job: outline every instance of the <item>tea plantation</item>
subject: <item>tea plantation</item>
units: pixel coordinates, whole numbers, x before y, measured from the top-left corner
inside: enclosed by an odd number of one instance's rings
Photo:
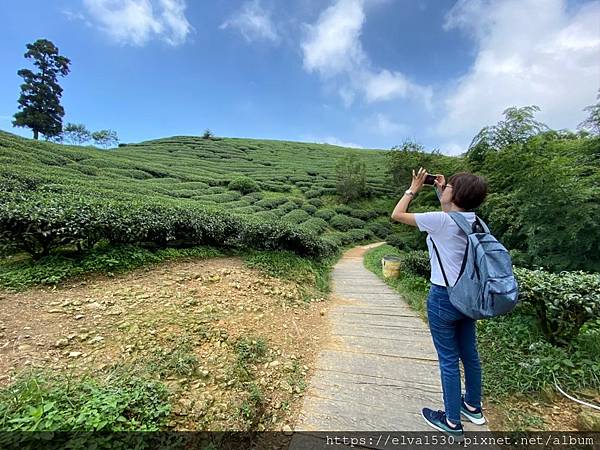
[[[75,247],[81,251],[90,250],[99,243],[141,245],[148,248],[184,247],[203,245],[289,250],[304,256],[324,257],[335,253],[339,247],[355,242],[377,238],[382,239],[394,231],[388,216],[397,199],[389,196],[394,192],[385,173],[385,152],[378,150],[358,150],[326,145],[228,138],[173,137],[133,144],[123,144],[112,150],[62,145],[26,139],[0,131],[0,189],[3,195],[0,204],[0,225],[3,253],[25,251],[35,259],[50,255],[56,248]],[[340,204],[336,199],[336,161],[352,152],[366,164],[368,209]]]

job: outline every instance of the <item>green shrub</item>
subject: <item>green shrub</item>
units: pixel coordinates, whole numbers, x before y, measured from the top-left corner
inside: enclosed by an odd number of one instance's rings
[[[363,220],[368,220],[374,218],[378,216],[377,212],[370,210],[356,209],[352,209],[349,213],[349,215],[355,218]]]
[[[311,177],[307,176],[295,175],[289,177],[289,180],[295,183],[295,184],[302,183],[306,183],[310,184],[313,182],[312,181]]]
[[[351,214],[353,210],[354,209],[347,205],[337,205],[333,208],[336,213],[341,214],[347,215],[351,215]]]
[[[341,247],[350,241],[344,242],[345,234],[340,232],[333,232],[331,233],[327,233],[327,234],[323,236],[323,240],[336,247]]]
[[[364,226],[364,221],[348,216],[341,214],[337,214],[329,220],[330,225],[336,229],[342,231],[347,231],[353,228],[358,228]]]
[[[597,158],[600,136],[587,136],[550,130],[480,153],[486,147],[478,145],[470,149],[468,158],[473,169],[488,177],[491,195],[482,206],[483,217],[494,232],[495,236],[508,248],[515,248],[527,252],[528,257],[535,266],[541,266],[555,272],[566,270],[600,271],[600,224],[594,218],[600,215],[600,162]],[[524,108],[509,108],[505,113],[513,116],[499,123],[507,135],[528,129],[527,119],[522,124]],[[547,186],[543,186],[538,180],[554,180]],[[478,137],[486,130],[498,129],[494,126],[484,128]]]
[[[226,192],[221,194],[215,194],[207,196],[196,196],[196,199],[207,200],[218,203],[227,203],[239,200],[241,198],[241,194],[235,190],[230,192]]]
[[[211,194],[219,194],[224,193],[228,190],[223,187],[219,185],[212,185],[205,191]]]
[[[243,214],[241,215],[248,214],[253,214],[262,210],[261,208],[254,206],[247,206],[243,207],[238,207],[233,211],[232,212],[236,214]]]
[[[198,181],[191,181],[187,182],[183,182],[177,183],[172,184],[172,190],[176,191],[179,190],[190,190],[198,192],[196,193],[201,193],[206,190],[211,190],[209,185],[206,183]]]
[[[287,184],[272,182],[260,182],[259,185],[261,189],[266,191],[281,192],[289,192],[292,190],[292,186],[291,186]]]
[[[351,229],[345,232],[345,234],[350,242],[358,242],[363,240],[372,239],[374,236],[372,232],[368,230],[362,229]]]
[[[530,256],[526,252],[516,249],[510,249],[509,252],[513,265],[520,267],[529,268],[533,268]]]
[[[304,204],[301,208],[309,214],[312,215],[317,211],[317,207],[311,204]]]
[[[411,251],[407,252],[402,255],[401,267],[400,270],[405,271],[420,276],[428,278],[430,274],[430,264],[428,252],[422,251]]]
[[[357,240],[355,236],[351,233],[347,232],[337,232],[329,235],[327,236],[335,236],[334,239],[339,239],[342,243],[344,245],[348,245],[355,242]]]
[[[252,216],[242,216],[195,206],[172,206],[156,204],[109,202],[98,200],[87,200],[71,195],[53,194],[28,197],[15,196],[7,200],[7,195],[0,204],[0,244],[15,245],[38,258],[48,255],[50,250],[64,245],[75,244],[90,248],[101,239],[107,239],[111,244],[122,243],[150,243],[155,246],[181,245],[190,246],[202,244],[221,246],[294,249],[303,254],[327,252],[327,246],[323,246],[317,236],[291,228],[288,224],[253,220]],[[296,203],[289,202],[282,206],[296,209]]]
[[[97,168],[95,167],[83,165],[78,165],[75,169],[86,175],[93,176],[97,176],[99,172]]]
[[[203,195],[198,195],[200,191],[189,189],[182,189],[178,190],[168,191],[168,195],[172,197],[179,198],[210,198],[212,197],[201,196]]]
[[[324,219],[324,220],[328,221],[337,214],[334,211],[330,209],[319,209],[321,210],[317,210],[314,214],[315,217]]]
[[[300,181],[295,183],[295,185],[299,187],[300,190],[304,192],[309,190],[314,186],[314,182],[304,182]]]
[[[94,202],[83,202],[77,197],[52,194],[26,197],[19,195],[10,195],[6,194],[0,203],[0,243],[9,244],[27,252],[37,259],[48,255],[51,249],[61,245],[75,243],[90,249],[103,237],[102,228],[98,222],[99,206]]]
[[[597,329],[582,332],[572,346],[564,347],[555,346],[546,341],[536,318],[530,315],[519,306],[512,314],[477,322],[478,346],[485,375],[483,379],[484,388],[489,395],[503,397],[516,393],[525,394],[539,392],[545,389],[554,389],[555,380],[566,390],[591,388],[597,390],[600,386],[600,354],[591,347],[586,347],[586,342],[595,341],[599,336]]]
[[[317,199],[325,193],[324,189],[314,188],[305,191],[304,194],[307,199]]]
[[[229,186],[228,184],[228,189],[238,191],[243,194],[248,194],[259,190],[258,184],[252,178],[246,177],[239,177],[230,181]]]
[[[377,222],[372,222],[366,224],[365,228],[371,231],[377,237],[382,239],[386,239],[391,232],[391,225]]]
[[[295,224],[299,224],[311,218],[311,217],[307,212],[302,209],[296,209],[289,212],[280,219]]]
[[[324,204],[323,200],[322,200],[318,198],[312,198],[306,197],[310,199],[307,202],[317,208],[321,208]]]
[[[291,226],[283,222],[270,222],[255,220],[253,215],[241,222],[228,224],[227,231],[233,235],[227,239],[217,237],[217,242],[224,242],[230,245],[243,246],[258,249],[281,250],[291,250],[302,256],[324,257],[337,253],[337,248],[324,241],[316,234],[308,232],[297,226]]]
[[[400,249],[413,250],[427,250],[426,238],[427,234],[419,231],[417,228],[409,227],[411,228],[404,227],[404,230],[392,234],[386,237],[386,241],[390,244]]]
[[[282,214],[278,214],[279,210],[268,210],[266,211],[262,211],[254,213],[252,217],[253,217],[258,220],[278,221]]]
[[[278,198],[267,198],[260,200],[255,203],[256,206],[259,206],[266,209],[273,209],[287,202],[286,198],[280,197]]]
[[[298,206],[295,202],[291,201],[287,201],[287,202],[279,206],[278,207],[278,208],[286,213],[290,212],[298,208]]]
[[[242,198],[251,202],[252,203],[254,203],[261,200],[264,196],[264,194],[263,193],[259,191],[255,191],[248,194],[247,194],[243,197]]]
[[[26,191],[35,191],[44,184],[44,180],[40,177],[13,173],[3,172],[0,175],[0,191],[7,192],[18,192],[23,193]]]
[[[342,202],[347,203],[365,196],[367,184],[366,183],[366,167],[365,162],[361,160],[354,154],[347,154],[336,163],[336,174],[337,180],[336,191]]]
[[[407,248],[405,240],[405,235],[403,234],[395,233],[389,235],[385,237],[387,244],[388,244],[400,250],[403,250],[408,249]]]
[[[328,228],[328,223],[324,219],[318,218],[313,217],[303,222],[300,226],[300,228],[319,234]]]
[[[588,274],[581,272],[563,272],[555,274],[540,270],[530,270],[522,268],[515,268],[515,273],[519,286],[519,298],[533,307],[545,337],[553,344],[566,345],[575,338],[584,324],[589,320],[600,315],[600,274]]]

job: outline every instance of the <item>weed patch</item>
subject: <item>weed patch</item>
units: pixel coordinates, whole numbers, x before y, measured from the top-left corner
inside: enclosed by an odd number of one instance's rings
[[[61,376],[40,372],[31,372],[23,374],[12,384],[0,390],[0,429],[8,431],[42,431],[46,430],[59,431],[97,431],[101,430],[120,431],[134,430],[157,431],[164,425],[170,412],[167,390],[162,383],[121,370],[113,372],[104,378],[85,376],[81,380],[70,376]]]

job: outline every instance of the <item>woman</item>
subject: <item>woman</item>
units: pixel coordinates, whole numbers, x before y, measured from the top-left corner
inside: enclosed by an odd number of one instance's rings
[[[436,411],[423,407],[422,415],[428,424],[436,429],[457,437],[463,437],[463,428],[461,422],[461,415],[478,425],[486,422],[481,410],[481,371],[476,339],[475,321],[462,314],[450,303],[443,272],[440,266],[440,259],[449,285],[454,286],[459,274],[467,242],[465,235],[446,212],[455,211],[462,213],[471,225],[475,220],[475,215],[471,210],[479,206],[487,195],[487,183],[483,178],[466,172],[459,173],[451,177],[446,184],[444,175],[436,175],[434,186],[440,200],[442,211],[416,214],[406,213],[409,203],[422,188],[427,174],[426,169],[420,168],[416,175],[413,169],[412,184],[396,206],[392,214],[392,219],[418,228],[428,233],[427,241],[431,265],[431,287],[427,300],[427,312],[431,334],[438,355],[445,411]],[[465,395],[461,397],[461,385],[459,365],[459,358],[463,363],[465,378]]]

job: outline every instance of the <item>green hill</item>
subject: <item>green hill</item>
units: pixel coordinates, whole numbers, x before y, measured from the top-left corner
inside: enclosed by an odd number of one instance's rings
[[[188,198],[205,203],[225,203],[218,198],[210,199],[210,195],[222,193],[229,181],[237,176],[249,176],[259,182],[263,191],[284,192],[300,195],[304,192],[321,189],[320,193],[332,193],[335,186],[335,165],[338,159],[349,153],[358,155],[367,164],[368,184],[376,194],[390,193],[384,174],[384,151],[348,149],[330,145],[246,139],[231,139],[205,140],[201,138],[178,136],[122,146],[114,150],[100,150],[96,148],[62,145],[26,139],[0,131],[0,158],[3,178],[11,176],[39,186],[45,184],[62,186],[63,191],[88,191],[105,194],[123,196],[153,195],[170,199]],[[124,192],[123,183],[127,185]]]
[[[46,255],[54,248],[67,245],[90,248],[104,239],[114,243],[153,243],[159,247],[203,244],[291,250],[301,254],[319,256],[330,254],[341,245],[388,236],[395,229],[388,218],[396,200],[390,196],[394,191],[385,169],[385,151],[349,149],[330,145],[275,141],[225,138],[207,139],[179,136],[121,146],[112,150],[63,145],[27,139],[0,131],[0,186],[4,199],[0,204],[0,229],[3,243],[25,250],[37,257]],[[336,199],[336,162],[347,154],[355,154],[366,165],[368,200],[351,206],[339,204]]]

